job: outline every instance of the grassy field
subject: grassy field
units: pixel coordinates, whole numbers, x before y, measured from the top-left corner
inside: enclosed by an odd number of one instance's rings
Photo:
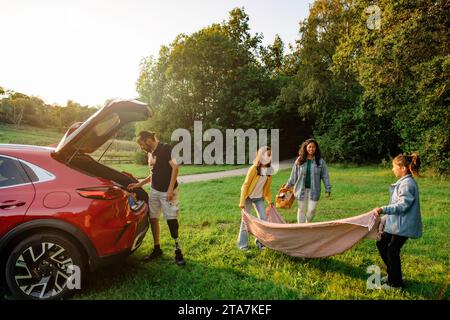
[[[32,127],[25,127],[17,128],[9,126],[0,125],[0,143],[23,144],[46,146],[51,144],[58,143],[64,134],[56,131],[51,130]]]
[[[40,128],[23,126],[19,128],[7,125],[0,125],[0,143],[23,144],[31,145],[46,146],[59,143],[59,142],[66,132],[59,132],[55,130],[45,129]],[[128,154],[132,155],[138,148],[137,144],[132,141],[118,140],[114,140],[112,145],[108,148],[108,155],[121,154]],[[99,156],[108,145],[107,141],[94,155],[94,157]]]
[[[76,295],[74,299],[442,299],[449,299],[450,295],[446,288],[449,278],[449,242],[448,238],[450,198],[450,181],[427,177],[419,179],[424,236],[417,240],[408,240],[402,250],[402,261],[406,288],[402,291],[370,290],[365,286],[369,275],[365,272],[370,265],[380,265],[384,277],[385,269],[373,240],[365,240],[345,253],[324,259],[304,259],[294,258],[269,249],[257,250],[251,237],[249,251],[241,252],[235,247],[241,215],[238,206],[239,191],[244,177],[237,177],[220,180],[181,185],[180,195],[181,207],[180,225],[181,243],[188,264],[183,268],[176,266],[173,261],[173,243],[166,224],[162,221],[161,228],[161,242],[164,255],[160,260],[145,264],[140,261],[152,247],[151,232],[147,234],[145,242],[137,252],[122,263],[108,267],[93,274],[81,293]],[[330,167],[330,174],[333,187],[331,200],[322,196],[317,208],[315,222],[347,217],[363,213],[388,202],[388,185],[396,180],[390,170],[371,167],[346,168],[340,167]],[[279,186],[287,180],[289,172],[285,170],[275,175],[271,191],[275,194]],[[296,222],[295,207],[282,213],[289,222]]]

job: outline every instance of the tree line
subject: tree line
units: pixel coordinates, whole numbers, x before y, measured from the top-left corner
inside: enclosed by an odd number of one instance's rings
[[[88,117],[97,111],[96,107],[83,106],[69,99],[65,106],[53,104],[46,104],[40,97],[31,96],[18,92],[0,87],[0,123],[12,125],[18,128],[22,126],[32,126],[40,128],[51,128],[60,131],[65,131],[69,126],[75,122],[86,120]]]
[[[230,10],[228,20],[207,26],[191,34],[180,34],[170,44],[161,46],[158,56],[148,56],[142,60],[136,86],[141,99],[151,105],[156,115],[145,123],[136,125],[136,131],[149,128],[159,133],[162,139],[169,141],[175,128],[184,128],[193,132],[194,120],[202,120],[203,130],[216,128],[224,132],[228,129],[271,128],[280,129],[281,158],[294,157],[299,145],[305,138],[316,137],[326,159],[331,162],[368,163],[379,163],[401,152],[418,152],[426,166],[434,168],[438,173],[448,173],[450,167],[449,48],[449,1],[440,0],[380,0],[374,3],[363,0],[317,0],[311,5],[308,17],[299,22],[298,39],[286,49],[282,39],[277,35],[271,45],[262,45],[263,35],[250,33],[249,18],[243,7]],[[0,122],[17,126],[28,125],[65,131],[73,122],[83,121],[96,111],[95,107],[84,106],[69,100],[66,106],[48,105],[40,99],[0,87]],[[376,4],[380,19],[371,27],[368,23],[373,16],[369,4]],[[127,126],[123,138],[132,139],[134,135],[134,126]]]
[[[75,122],[81,122],[87,119],[98,110],[99,106],[84,106],[71,100],[67,101],[66,105],[48,104],[44,102],[41,98],[34,96],[29,96],[25,94],[4,88],[0,86],[0,124],[4,124],[19,128],[28,126],[40,128],[51,129],[63,133]],[[134,124],[125,126],[118,134],[117,138],[130,140],[134,138]]]
[[[139,128],[152,128],[168,141],[175,128],[193,129],[194,120],[201,120],[205,130],[209,128],[280,128],[282,157],[295,156],[299,143],[306,138],[316,137],[327,160],[332,162],[379,163],[401,152],[418,152],[424,163],[442,173],[447,172],[450,166],[449,153],[450,134],[449,81],[448,75],[450,62],[448,43],[449,9],[448,1],[417,0],[381,0],[376,2],[381,17],[373,29],[368,23],[371,16],[368,2],[363,0],[316,0],[310,8],[308,17],[299,23],[299,38],[287,53],[282,39],[277,35],[271,45],[262,46],[262,34],[250,34],[249,18],[243,8],[235,8],[229,14],[228,20],[210,25],[190,35],[180,34],[168,45],[162,45],[157,57],[149,56],[142,60],[137,89],[142,99],[154,107],[157,115]]]

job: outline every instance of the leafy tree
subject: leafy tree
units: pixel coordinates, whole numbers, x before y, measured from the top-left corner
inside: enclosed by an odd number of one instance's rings
[[[369,30],[366,25],[367,16],[364,15],[365,1],[356,1],[350,9],[357,18],[350,24],[350,35],[341,42],[334,57],[337,67],[346,69],[353,73],[363,89],[362,100],[374,106],[375,116],[383,118],[383,131],[389,135],[396,134],[396,144],[405,152],[418,151],[425,163],[433,166],[441,173],[449,170],[449,138],[450,134],[448,92],[449,40],[448,31],[449,17],[448,12],[449,6],[447,1],[379,1],[377,5],[381,8],[382,18],[380,30]],[[391,156],[399,151],[391,149]],[[382,139],[377,143],[384,143]]]
[[[247,101],[252,101],[258,98],[262,101],[266,100],[265,93],[258,87],[266,85],[266,72],[257,62],[251,49],[256,50],[259,39],[250,35],[248,24],[248,16],[238,8],[231,12],[229,21],[221,24],[214,24],[199,31],[189,36],[181,34],[167,47],[162,47],[157,61],[151,57],[144,59],[141,65],[141,73],[137,83],[137,88],[142,98],[155,108],[157,115],[149,122],[155,127],[162,130],[166,137],[176,128],[184,128],[191,129],[195,120],[200,120],[209,126],[221,128],[232,128],[240,124],[236,119],[240,117]]]
[[[284,44],[282,40],[278,34],[277,34],[272,45],[269,45],[267,49],[263,47],[261,48],[262,54],[262,60],[267,71],[271,73],[275,76],[284,74],[284,61],[285,57],[284,50]]]
[[[33,96],[28,96],[22,93],[6,90],[2,88],[3,97],[0,101],[0,123],[12,124],[18,127],[25,125],[46,128],[52,128],[64,131],[73,123],[77,121],[84,121],[97,110],[96,109],[81,105],[75,102],[69,100],[65,108],[57,105],[47,105],[41,98]]]

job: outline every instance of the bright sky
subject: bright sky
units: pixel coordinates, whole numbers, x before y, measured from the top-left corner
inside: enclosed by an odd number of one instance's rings
[[[284,42],[293,44],[298,34],[298,23],[307,16],[310,0],[196,0],[186,1],[165,0],[161,1],[147,0],[0,0],[0,86],[29,95],[37,95],[48,103],[58,103],[64,106],[69,98],[84,105],[102,105],[106,99],[118,97],[125,98],[133,98],[137,96],[135,85],[139,72],[139,63],[143,57],[150,55],[157,56],[161,45],[168,44],[180,33],[190,34],[210,24],[228,19],[228,12],[236,7],[244,7],[250,18],[251,33],[263,33],[265,45],[273,42],[275,34],[279,34]]]

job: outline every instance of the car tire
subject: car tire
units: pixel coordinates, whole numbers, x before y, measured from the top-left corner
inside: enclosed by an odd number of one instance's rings
[[[7,285],[13,296],[18,299],[35,300],[56,300],[69,297],[74,294],[76,290],[81,288],[81,284],[83,272],[83,261],[82,256],[77,246],[67,237],[61,234],[54,232],[43,232],[38,234],[34,234],[24,239],[12,249],[7,260],[5,271]]]

